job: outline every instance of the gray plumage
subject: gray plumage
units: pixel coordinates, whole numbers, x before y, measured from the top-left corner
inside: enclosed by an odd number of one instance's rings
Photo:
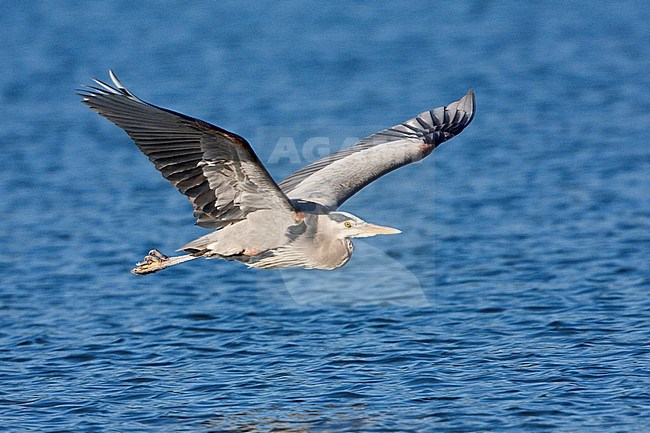
[[[138,274],[147,274],[199,257],[239,261],[249,266],[266,269],[293,267],[335,269],[347,263],[354,249],[350,238],[399,233],[396,229],[370,224],[351,214],[337,211],[338,207],[363,187],[390,171],[423,158],[443,142],[460,133],[472,120],[475,110],[474,92],[470,92],[457,102],[422,113],[415,118],[365,138],[352,147],[330,155],[295,172],[278,185],[266,170],[248,142],[242,137],[206,122],[147,103],[130,93],[111,71],[112,86],[94,79],[95,84],[80,91],[84,104],[126,131],[138,147],[154,164],[164,177],[188,197],[193,206],[197,225],[214,231],[181,247],[187,254],[170,258],[153,249],[132,272]]]
[[[280,183],[282,190],[291,198],[315,202],[329,209],[336,209],[346,200],[368,184],[387,173],[405,165],[420,160],[428,155],[440,144],[458,134],[470,123],[474,115],[475,100],[473,90],[461,99],[446,106],[423,112],[414,118],[370,136],[360,141],[353,146],[328,156],[297,171]]]

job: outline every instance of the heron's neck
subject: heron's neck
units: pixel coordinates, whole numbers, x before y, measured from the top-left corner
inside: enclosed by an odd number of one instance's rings
[[[327,226],[332,223],[326,216],[327,220],[319,220],[319,225],[315,239],[317,244],[319,259],[318,261],[325,264],[331,269],[337,268],[345,264],[349,260],[354,248],[350,239],[346,238],[340,238],[337,230],[332,230],[332,227]]]
[[[335,269],[344,265],[348,262],[352,254],[354,248],[350,239],[346,238],[342,239],[338,238],[332,238],[329,242],[320,246],[320,260],[327,265],[328,268]]]

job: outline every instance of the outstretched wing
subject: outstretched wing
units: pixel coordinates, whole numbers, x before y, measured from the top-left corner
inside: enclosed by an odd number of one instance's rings
[[[449,105],[424,112],[412,119],[363,139],[353,146],[323,158],[297,171],[281,182],[280,186],[290,199],[310,201],[318,203],[330,209],[335,209],[361,189],[378,178],[400,167],[425,157],[443,142],[457,135],[472,121],[475,111],[475,97],[472,89],[462,99]]]
[[[218,229],[243,219],[250,213],[257,210],[272,209],[293,214],[294,209],[284,194],[263,166],[249,144],[244,138],[203,121],[150,104],[136,97],[123,86],[114,74],[109,71],[114,87],[97,80],[93,80],[99,87],[90,86],[80,92],[84,104],[126,131],[141,151],[152,161],[163,176],[188,197],[194,208],[194,216],[198,217],[197,225],[207,228]]]

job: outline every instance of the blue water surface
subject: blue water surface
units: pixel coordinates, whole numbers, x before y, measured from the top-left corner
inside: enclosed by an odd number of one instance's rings
[[[0,432],[548,432],[643,432],[650,426],[650,9],[647,2],[380,2],[350,4],[315,2],[84,2],[68,1],[4,2],[0,19],[0,145],[3,161],[0,177]],[[198,260],[148,277],[134,277],[128,270],[153,246],[167,253],[205,232],[194,225],[190,203],[162,178],[122,131],[81,105],[74,91],[94,77],[106,80],[109,67],[141,98],[209,121],[248,138],[277,180],[317,157],[371,133],[457,99],[474,87],[478,106],[474,123],[428,158],[381,179],[347,202],[343,208],[370,221],[403,229],[403,234],[359,241],[351,263],[337,271],[252,271],[237,263]]]

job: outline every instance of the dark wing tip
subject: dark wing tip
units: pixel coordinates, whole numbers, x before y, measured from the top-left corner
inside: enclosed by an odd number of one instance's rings
[[[457,103],[457,109],[464,112],[468,114],[468,118],[467,119],[464,126],[467,126],[473,119],[476,109],[476,101],[474,89],[470,89],[464,97],[460,99]]]
[[[109,69],[109,76],[112,82],[112,86],[100,80],[93,78],[92,80],[95,85],[82,85],[82,88],[76,89],[77,95],[82,98],[82,104],[91,105],[91,98],[114,95],[119,96],[124,96],[138,102],[143,102],[128,90],[119,80],[113,71]]]
[[[412,120],[421,124],[422,136],[424,142],[435,147],[459,134],[470,124],[474,117],[476,105],[474,91],[472,88],[468,93],[459,100],[442,107],[439,107],[422,113],[416,118]],[[411,121],[404,123],[406,124],[411,123]]]

